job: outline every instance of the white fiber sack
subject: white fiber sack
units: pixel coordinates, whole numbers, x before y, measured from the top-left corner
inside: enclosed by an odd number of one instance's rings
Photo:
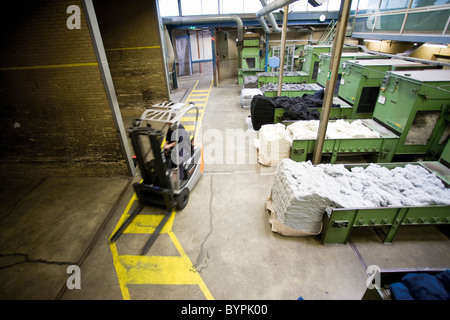
[[[292,143],[292,140],[289,132],[283,124],[278,123],[276,124],[270,124],[261,126],[259,133],[259,138],[256,144],[259,146],[259,151],[258,160],[260,164],[267,166],[277,166],[279,162],[283,159],[290,157],[290,151]]]

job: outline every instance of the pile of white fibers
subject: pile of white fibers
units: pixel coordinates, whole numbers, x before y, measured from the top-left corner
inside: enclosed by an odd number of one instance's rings
[[[375,132],[364,125],[361,120],[356,120],[351,122],[340,119],[333,122],[328,122],[327,128],[326,139],[334,139],[357,138],[378,138],[380,137],[379,133]],[[309,139],[316,139],[319,126],[319,120],[311,120],[307,121],[297,121],[286,127],[292,134],[294,140]]]
[[[353,208],[370,207],[406,206],[450,205],[450,189],[445,187],[441,180],[421,166],[408,164],[404,167],[397,167],[391,170],[372,163],[367,168],[357,167],[347,170],[343,165],[321,164],[315,166],[309,162],[296,162],[290,159],[284,159],[278,165],[272,189],[272,198],[273,208],[279,222],[289,227],[306,232],[316,234],[320,232],[323,215],[328,207]]]
[[[262,125],[259,131],[259,141],[256,143],[259,147],[258,161],[263,165],[270,166],[274,166],[278,165],[279,161],[285,158],[290,158],[290,150],[292,143],[289,131],[287,131],[285,126],[279,123],[277,124]]]

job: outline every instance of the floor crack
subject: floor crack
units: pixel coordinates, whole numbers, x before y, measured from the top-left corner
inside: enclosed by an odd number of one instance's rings
[[[213,182],[214,176],[211,176],[210,185],[210,189],[211,193],[210,196],[209,209],[210,223],[210,227],[209,231],[201,245],[200,252],[196,260],[195,267],[200,274],[204,269],[208,268],[208,262],[207,262],[209,258],[208,251],[209,250],[205,249],[205,245],[211,234],[213,230],[213,208],[212,204],[214,196]]]
[[[74,262],[54,261],[51,261],[43,259],[30,259],[28,255],[28,254],[17,253],[14,253],[10,254],[0,254],[0,259],[2,258],[9,257],[13,257],[22,258],[22,260],[13,262],[9,264],[3,265],[0,266],[0,270],[6,269],[17,265],[28,263],[38,263],[54,265],[74,265],[78,264]]]

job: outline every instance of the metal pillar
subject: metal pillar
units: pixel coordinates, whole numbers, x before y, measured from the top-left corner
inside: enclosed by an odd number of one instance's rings
[[[348,22],[351,4],[351,0],[342,0],[341,3],[337,26],[336,35],[333,44],[330,65],[327,78],[324,97],[318,132],[313,157],[313,164],[317,164],[321,162],[322,151],[326,134],[328,122],[334,95],[334,90],[336,83],[344,41]]]
[[[108,99],[114,122],[116,126],[119,138],[120,144],[127,162],[128,169],[131,176],[135,175],[136,171],[129,146],[128,140],[120,111],[115,90],[110,71],[97,20],[92,0],[84,0],[82,3],[86,18],[94,49],[102,78],[105,88],[105,93]]]
[[[286,41],[287,24],[289,7],[288,5],[284,7],[283,25],[282,30],[281,46],[280,53],[280,65],[279,70],[278,89],[277,96],[281,96],[282,86],[283,80],[284,60]]]

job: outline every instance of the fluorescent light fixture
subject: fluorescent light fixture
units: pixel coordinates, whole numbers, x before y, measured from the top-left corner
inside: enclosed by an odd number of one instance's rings
[[[429,43],[425,43],[424,45],[425,47],[440,48],[447,48],[447,45],[445,44],[437,44]]]
[[[381,43],[381,40],[376,40],[368,39],[363,40],[366,42],[379,43]]]

